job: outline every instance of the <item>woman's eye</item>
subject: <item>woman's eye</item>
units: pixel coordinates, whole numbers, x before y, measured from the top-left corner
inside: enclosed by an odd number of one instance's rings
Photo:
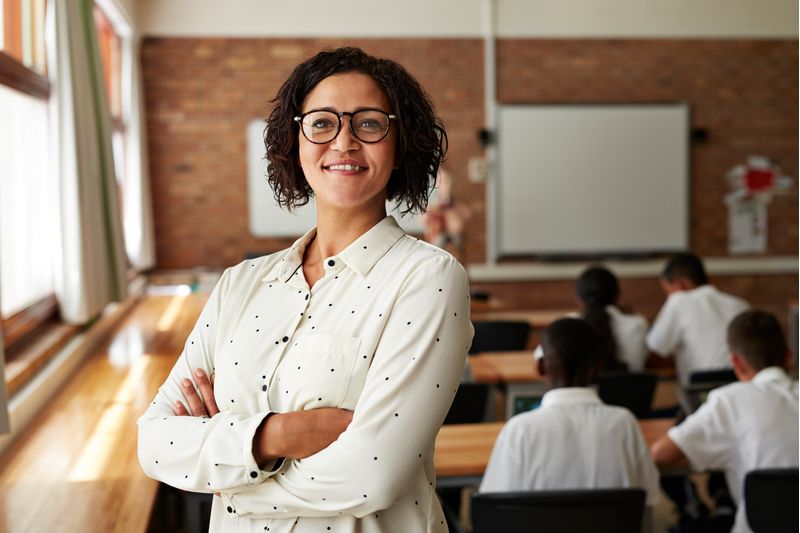
[[[333,127],[333,123],[329,120],[325,119],[318,119],[313,121],[311,125],[312,125],[313,128],[322,129],[329,128]]]
[[[360,122],[359,127],[360,129],[371,130],[376,130],[381,128],[380,124],[377,120],[368,119]]]

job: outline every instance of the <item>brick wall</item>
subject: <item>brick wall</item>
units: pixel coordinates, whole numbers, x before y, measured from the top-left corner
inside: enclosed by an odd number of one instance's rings
[[[466,181],[468,158],[481,153],[474,132],[483,125],[482,42],[475,39],[371,39],[367,40],[146,38],[142,50],[151,176],[153,189],[158,268],[223,267],[240,261],[246,253],[273,251],[287,246],[292,240],[256,239],[248,232],[245,128],[252,119],[268,115],[269,101],[295,64],[325,46],[356,45],[375,55],[392,58],[406,66],[430,92],[447,127],[451,148],[447,166],[456,178],[455,196],[472,208],[463,260],[481,263],[485,258],[485,186]],[[708,141],[691,150],[691,247],[701,255],[727,255],[727,221],[722,199],[726,191],[724,172],[751,154],[765,154],[779,162],[790,176],[797,177],[798,109],[797,40],[569,40],[505,39],[497,42],[498,94],[499,103],[530,103],[689,102],[692,126],[708,130]],[[719,285],[776,311],[798,292],[796,276],[720,277]],[[798,254],[798,200],[796,180],[792,193],[775,198],[769,206],[769,255]],[[480,284],[520,307],[562,307],[571,303],[571,282],[533,282],[524,284]],[[652,316],[663,298],[654,280],[627,280],[622,284],[633,306]]]

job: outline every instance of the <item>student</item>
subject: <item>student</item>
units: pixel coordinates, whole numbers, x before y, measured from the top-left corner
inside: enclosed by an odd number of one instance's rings
[[[674,353],[677,373],[681,384],[688,385],[691,372],[701,370],[716,369],[728,367],[728,355],[725,343],[725,328],[732,318],[749,307],[744,300],[721,292],[709,283],[701,260],[693,254],[681,253],[669,259],[662,274],[661,285],[668,297],[646,338],[648,349],[663,357],[667,357]]]
[[[688,459],[693,468],[699,470],[724,469],[733,498],[738,505],[733,532],[738,533],[751,531],[747,524],[742,495],[744,477],[749,470],[764,468],[791,467],[798,465],[798,383],[790,378],[783,368],[788,354],[786,342],[777,320],[770,314],[760,311],[745,311],[733,320],[727,330],[731,364],[740,382],[721,387],[711,392],[707,401],[681,424],[671,429],[668,434],[652,446],[652,457],[660,465],[671,465]]]
[[[480,492],[495,492],[539,490],[640,487],[647,491],[647,506],[655,505],[659,495],[659,474],[651,458],[637,421],[627,409],[604,405],[590,385],[595,375],[598,362],[595,333],[590,325],[582,319],[565,318],[556,321],[547,328],[543,342],[544,355],[537,363],[549,389],[542,399],[541,408],[512,417],[502,430],[496,442],[480,487]]]
[[[617,306],[620,293],[618,280],[612,272],[601,266],[592,266],[583,272],[577,280],[575,289],[578,302],[582,309],[582,313],[569,316],[584,318],[594,329],[597,339],[600,362],[600,370],[612,371],[619,370],[642,372],[649,353],[645,341],[647,330],[647,320],[640,315],[623,313]],[[541,346],[534,352],[537,359],[542,356]]]

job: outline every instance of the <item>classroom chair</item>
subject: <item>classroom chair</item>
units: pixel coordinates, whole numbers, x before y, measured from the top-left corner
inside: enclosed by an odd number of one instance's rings
[[[732,369],[723,368],[719,369],[705,370],[692,372],[689,377],[689,386],[684,386],[679,388],[679,400],[681,407],[686,415],[690,414],[697,410],[705,401],[710,391],[721,386],[731,383],[736,382],[737,378]]]
[[[780,469],[761,469],[748,472],[744,481],[744,498],[747,521],[751,529],[756,533],[774,533],[795,532],[799,530],[800,525],[798,519],[798,499],[800,495],[798,489],[798,483],[800,479],[797,468],[782,468]]]
[[[469,351],[470,354],[483,352],[504,351],[516,351],[526,349],[530,328],[529,323],[524,321],[483,321],[477,320],[473,322],[475,330],[472,344]]]
[[[486,418],[490,386],[482,383],[464,383],[460,384],[450,409],[445,419],[444,424],[456,424],[477,423],[484,422]]]
[[[594,489],[493,493],[482,493],[473,495],[471,513],[475,533],[526,533],[534,531],[538,533],[586,532],[597,533],[640,533],[645,510],[645,491],[637,488],[622,489]]]
[[[638,418],[644,418],[649,415],[658,378],[654,374],[643,372],[603,372],[596,378],[597,391],[600,398],[605,404],[624,407],[628,409]]]

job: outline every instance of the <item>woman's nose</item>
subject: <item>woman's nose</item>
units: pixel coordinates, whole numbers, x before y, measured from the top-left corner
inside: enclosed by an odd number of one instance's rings
[[[358,139],[353,135],[350,123],[351,117],[342,117],[342,121],[340,130],[337,136],[331,142],[331,148],[340,152],[348,152],[356,149],[360,147]]]

